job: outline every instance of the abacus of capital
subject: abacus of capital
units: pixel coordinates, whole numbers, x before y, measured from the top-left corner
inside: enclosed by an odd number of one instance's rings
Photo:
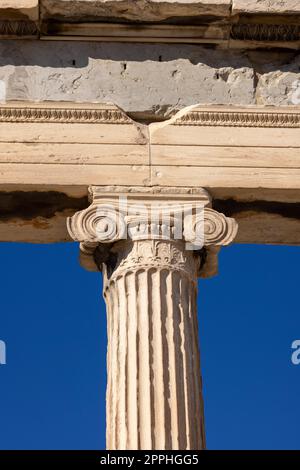
[[[175,188],[156,189],[132,188],[126,193],[127,211],[138,202],[149,208],[155,203],[158,208],[168,206],[170,211],[169,224],[164,224],[161,212],[155,222],[140,215],[126,215],[119,203],[120,193],[99,187],[90,187],[91,206],[68,219],[68,230],[73,239],[80,242],[81,263],[89,269],[102,270],[104,278],[104,297],[107,305],[108,339],[107,369],[108,373],[107,400],[107,445],[109,449],[205,449],[204,421],[198,341],[197,310],[197,277],[211,275],[216,268],[217,250],[233,241],[237,231],[237,225],[234,219],[226,217],[210,208],[210,199],[207,191],[186,188],[179,191]],[[200,204],[203,208],[204,243],[202,247],[191,244],[199,222],[196,214],[190,214],[189,219],[180,213],[187,204],[193,206]],[[182,221],[181,240],[174,237],[174,226],[177,219]],[[125,225],[126,234],[130,228],[130,237],[123,238]]]

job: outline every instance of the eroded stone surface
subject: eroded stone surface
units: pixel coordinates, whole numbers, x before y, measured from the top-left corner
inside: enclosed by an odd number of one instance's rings
[[[287,14],[292,13],[300,13],[300,4],[299,0],[232,0],[232,13],[277,13],[281,14],[283,13]]]
[[[265,66],[263,73],[260,73],[256,92],[256,103],[260,105],[273,105],[274,103],[277,105],[300,105],[300,56],[297,54],[290,62],[289,64],[285,64],[277,68],[275,63],[272,67],[271,63]]]
[[[257,90],[257,103],[263,105],[271,105],[275,102],[279,105],[300,105],[300,80],[299,73],[290,73],[292,72],[280,73],[278,70],[264,75],[259,79]]]
[[[41,9],[43,18],[64,18],[69,20],[73,18],[89,19],[102,18],[120,18],[128,20],[141,21],[160,21],[169,18],[198,16],[204,14],[210,16],[228,16],[230,13],[230,8],[231,0],[134,0],[136,1],[128,0],[41,0]]]
[[[229,104],[240,105],[263,104],[278,105],[294,104],[298,96],[299,66],[299,55],[280,53],[280,59],[269,52],[259,51],[248,54],[236,51],[212,50],[204,47],[183,45],[135,45],[100,43],[33,42],[1,41],[0,46],[0,79],[3,91],[2,100],[62,101],[114,103],[130,113],[135,112],[144,113],[162,118],[169,116],[175,111],[194,104]]]
[[[1,0],[0,5],[0,20],[25,20],[27,19],[35,21],[38,20],[39,12],[39,0]]]
[[[245,56],[233,51],[215,51],[195,46],[138,45],[86,43],[70,43],[60,42],[50,43],[3,41],[0,45],[0,79],[6,86],[6,100],[27,100],[40,101],[51,100],[97,102],[112,102],[128,112],[145,112],[162,116],[167,116],[174,111],[195,103],[228,104],[254,104],[254,76],[250,61]]]
[[[59,0],[2,0],[0,7],[1,19],[28,18],[32,20],[38,20],[39,7],[42,19],[56,19],[66,21],[78,20],[85,21],[101,19],[116,19],[128,21],[163,21],[168,19],[202,17],[209,21],[215,17],[227,17],[238,13],[263,14],[274,13],[283,14],[300,13],[300,4],[298,0],[173,0]]]

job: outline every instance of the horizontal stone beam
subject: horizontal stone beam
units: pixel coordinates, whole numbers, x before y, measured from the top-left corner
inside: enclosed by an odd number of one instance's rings
[[[64,18],[73,19],[87,20],[103,18],[121,19],[135,21],[160,21],[172,18],[189,17],[195,17],[203,15],[219,17],[229,16],[230,12],[231,0],[145,0],[96,0],[92,1],[76,0],[40,0],[42,15],[43,18],[56,18],[60,19]]]
[[[231,0],[146,0],[134,0],[97,0],[92,2],[88,2],[80,0],[40,0],[42,8],[42,16],[45,18],[49,17],[54,18],[70,17],[84,19],[106,18],[121,19],[135,21],[151,21],[149,22],[161,21],[169,19],[198,17],[204,15],[215,17],[226,17],[230,16],[230,12]]]
[[[50,242],[69,240],[65,224],[66,217],[87,206],[88,186],[93,185],[113,185],[138,187],[177,187],[179,192],[183,187],[206,188],[211,195],[216,210],[236,219],[240,227],[236,242],[253,243],[300,244],[300,109],[296,107],[284,108],[192,107],[182,111],[168,121],[148,125],[136,122],[112,105],[49,103],[11,103],[0,106],[0,240],[15,241]]]
[[[63,0],[41,0],[41,36],[48,39],[67,38],[73,40],[96,38],[100,41],[187,43],[217,44],[221,47],[229,48],[252,47],[270,47],[275,42],[277,47],[298,49],[300,45],[300,7],[294,1],[280,2],[273,2],[277,5],[269,6],[269,2],[245,1],[241,0],[232,4],[232,0],[168,0],[164,1],[154,0],[145,1],[141,0],[100,0],[91,2]]]
[[[69,100],[74,102],[103,103],[114,103],[138,120],[157,121],[171,117],[176,111],[197,103],[205,105],[244,106],[265,106],[288,107],[300,103],[300,83],[299,56],[295,51],[279,50],[240,51],[218,50],[192,45],[135,44],[130,47],[125,43],[119,44],[87,42],[43,41],[14,41],[0,41],[0,100],[28,102],[28,107],[34,102],[52,101],[56,102]]]
[[[88,187],[84,186],[75,188],[48,186],[48,192],[44,186],[1,186],[0,197],[0,241],[15,242],[47,243],[66,242],[71,240],[66,228],[66,218],[88,206]],[[300,190],[246,190],[218,188],[210,188],[214,208],[230,217],[234,217],[240,227],[234,243],[246,243],[286,245],[300,245]]]
[[[0,6],[0,39],[27,38],[82,40],[129,42],[196,43],[217,45],[222,48],[249,48],[270,47],[300,49],[300,7],[298,1],[277,1],[273,2],[248,0],[134,0],[95,0],[91,1],[81,0],[5,0]]]
[[[42,18],[56,18],[61,20],[62,18],[86,20],[105,19],[120,19],[132,21],[147,21],[151,22],[168,20],[170,19],[174,20],[182,18],[217,17],[225,18],[239,14],[300,14],[300,6],[298,0],[274,0],[270,2],[269,0],[146,0],[96,0],[92,1],[78,0],[40,0]]]
[[[91,1],[83,0],[2,0],[0,7],[0,18],[12,20],[19,19],[28,19],[34,21],[38,20],[40,8],[42,19],[76,20],[82,22],[103,19],[134,21],[145,21],[152,22],[178,19],[183,18],[221,18],[226,18],[239,14],[300,14],[300,6],[298,0],[275,0],[271,2],[267,0],[149,0],[95,0]]]

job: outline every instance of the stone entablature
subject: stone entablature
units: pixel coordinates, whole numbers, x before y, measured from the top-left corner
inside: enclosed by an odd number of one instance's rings
[[[11,20],[22,19],[35,21],[39,19],[53,19],[84,22],[100,20],[122,20],[142,22],[151,22],[180,19],[195,18],[207,17],[216,18],[228,18],[240,14],[256,14],[263,15],[274,14],[283,15],[300,14],[300,5],[298,0],[275,0],[271,2],[267,0],[260,1],[255,0],[133,0],[48,0],[2,0],[0,7],[1,18]]]
[[[161,21],[171,19],[209,17],[220,17],[224,18],[231,17],[237,14],[300,14],[300,6],[298,0],[262,0],[154,0],[95,0],[91,2],[80,0],[40,0],[42,17],[57,18],[62,18],[62,17],[86,19],[103,18],[124,19],[134,21]]]
[[[146,125],[134,121],[118,108],[110,105],[69,103],[9,103],[0,107],[0,187],[2,204],[0,208],[0,241],[60,242],[70,240],[65,223],[66,217],[87,206],[88,186],[93,185],[112,185],[142,187],[160,187],[161,191],[172,185],[179,190],[188,184],[195,189],[205,187],[213,197],[213,207],[220,212],[237,219],[240,228],[235,242],[245,243],[300,244],[299,208],[300,204],[300,166],[299,162],[300,142],[299,136],[300,112],[298,107],[282,108],[250,108],[197,106],[182,111],[170,120]]]
[[[300,244],[300,83],[298,50],[300,46],[300,2],[292,0],[1,0],[0,5],[0,127],[0,241],[44,242],[79,241],[81,263],[85,268],[103,273],[108,322],[107,445],[109,449],[205,449],[204,420],[196,309],[198,278],[216,275],[219,249],[232,243]],[[133,209],[136,203],[144,207],[136,213]],[[25,41],[21,39],[40,39],[44,41]]]
[[[216,43],[224,47],[236,48],[245,46],[245,42],[255,42],[255,47],[276,43],[278,47],[298,48],[300,40],[300,4],[296,1],[285,1],[225,0],[167,0],[163,1],[155,0],[96,0],[92,1],[74,0],[5,0],[0,6],[0,38],[33,38],[56,39],[65,38],[76,40],[89,38],[104,41],[145,42]]]

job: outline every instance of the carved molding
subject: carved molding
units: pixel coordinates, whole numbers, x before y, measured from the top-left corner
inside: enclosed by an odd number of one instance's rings
[[[133,240],[148,239],[176,239],[176,230],[179,237],[182,233],[185,240],[189,242],[193,242],[193,234],[198,230],[200,232],[201,215],[198,218],[193,215],[183,218],[183,208],[176,204],[172,208],[172,213],[170,216],[168,207],[160,206],[159,213],[151,218],[151,209],[142,214],[132,215],[126,215],[114,200],[100,204],[93,204],[88,208],[75,214],[73,217],[68,219],[68,229],[70,234],[74,240],[82,242],[110,244],[120,240],[129,238]],[[222,240],[223,232],[222,220],[220,222],[212,210],[209,212],[204,212],[205,225],[209,230],[209,245],[211,237],[212,242]],[[159,220],[163,215],[165,220]]]
[[[204,213],[204,226],[205,246],[226,246],[232,243],[235,238],[237,234],[238,226],[235,219],[227,217],[223,214],[216,211],[210,208],[205,208]]]
[[[20,38],[37,38],[53,40],[67,39],[74,41],[83,40],[129,42],[218,44],[222,47],[239,47],[239,42],[247,41],[255,43],[255,47],[264,47],[265,42],[272,43],[277,47],[286,47],[297,48],[300,37],[300,26],[299,7],[295,7],[297,2],[278,2],[272,7],[267,2],[247,1],[246,5],[235,7],[230,0],[215,1],[183,0],[178,1],[138,0],[133,1],[123,0],[110,1],[108,6],[107,0],[79,0],[7,0],[0,3],[0,35],[3,39]],[[285,8],[287,3],[293,5]]]
[[[268,127],[287,128],[300,128],[300,112],[291,109],[291,112],[257,112],[254,110],[235,111],[234,108],[232,111],[212,110],[192,110],[175,121],[173,125],[188,126],[206,126],[239,127],[253,127],[264,128]]]
[[[71,124],[75,123],[92,124],[133,124],[134,122],[126,113],[116,107],[100,104],[91,105],[70,103],[66,105],[53,102],[44,103],[32,106],[25,102],[21,104],[0,104],[0,122],[19,123],[62,123]],[[300,112],[299,108],[281,109],[272,110],[272,108],[246,108],[242,109],[233,107],[223,109],[220,107],[216,109],[203,107],[196,108],[179,117],[172,122],[172,126],[192,126],[233,127],[282,128],[300,128]]]
[[[179,29],[174,25],[146,25],[138,30],[135,25],[104,23],[81,22],[77,23],[43,22],[39,24],[33,21],[19,20],[0,20],[0,34],[1,38],[22,37],[41,37],[50,39],[69,38],[73,40],[95,39],[99,38],[103,41],[136,42],[158,42],[162,39],[166,42],[199,43],[203,42],[222,43],[230,39],[241,41],[265,42],[286,43],[298,42],[300,38],[300,24],[295,24],[239,23],[235,24],[227,23],[215,23],[213,29],[207,25],[193,26],[181,25]]]
[[[185,244],[181,241],[159,240],[137,240],[133,241],[125,241],[116,243],[111,249],[114,262],[111,270],[110,268],[110,261],[106,259],[106,284],[122,274],[130,271],[136,273],[153,269],[166,269],[169,271],[176,271],[187,277],[190,281],[194,283],[200,268],[201,256],[194,256],[194,252],[185,250]]]
[[[15,37],[13,36],[22,37],[37,37],[39,33],[39,30],[36,22],[32,21],[18,20],[19,21],[1,20],[0,23],[0,36],[9,37]]]
[[[82,108],[74,107],[65,107],[56,108],[51,106],[54,106],[49,103],[47,107],[20,107],[0,106],[0,122],[15,122],[32,123],[36,122],[41,123],[86,123],[125,124],[132,123],[132,121],[125,113],[120,110],[111,108],[111,109],[104,108],[92,109],[82,106]]]
[[[235,23],[236,19],[214,22],[212,26],[208,23],[197,25],[189,25],[185,24],[180,26],[169,24],[143,24],[142,28],[137,29],[135,25],[125,24],[115,24],[100,22],[89,23],[47,22],[42,22],[40,27],[42,37],[59,40],[61,38],[67,38],[74,41],[91,39],[104,41],[127,42],[148,42],[183,43],[206,44],[208,43],[224,45],[224,47],[237,47],[237,42],[254,42],[256,47],[262,47],[267,43],[274,43],[274,47],[290,47],[295,49],[300,39],[300,24],[295,24],[297,20],[294,17],[294,24],[287,23],[275,24],[246,22],[245,16],[240,23]]]
[[[232,39],[252,41],[300,41],[300,25],[296,24],[252,24],[254,23],[246,24],[241,23],[232,25],[230,35]]]
[[[75,241],[92,244],[96,243],[109,244],[125,239],[138,240],[148,239],[167,240],[175,240],[181,237],[187,242],[193,243],[197,234],[204,230],[204,245],[224,246],[230,244],[236,236],[237,230],[237,225],[234,219],[228,217],[210,208],[204,208],[202,213],[184,215],[185,205],[172,201],[167,205],[158,205],[159,213],[155,215],[156,209],[149,208],[144,214],[125,214],[129,207],[123,209],[119,202],[113,198],[102,203],[96,202],[86,209],[75,214],[67,219],[68,232]],[[151,218],[154,213],[154,220]]]

